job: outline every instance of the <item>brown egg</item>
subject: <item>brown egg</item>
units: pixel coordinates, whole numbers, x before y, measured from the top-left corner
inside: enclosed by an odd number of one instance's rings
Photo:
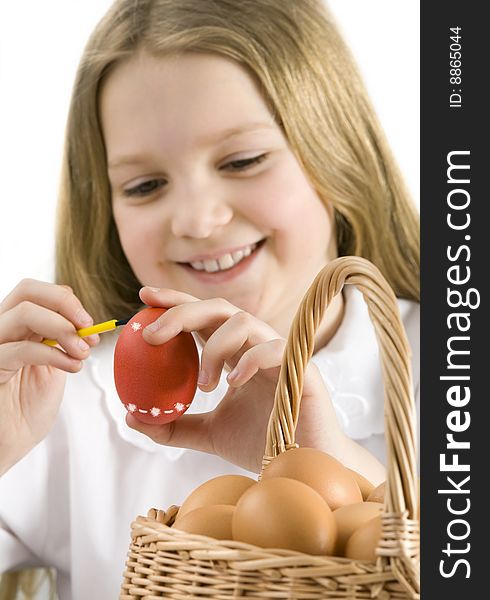
[[[372,519],[376,516],[383,512],[384,505],[381,503],[367,501],[341,507],[332,512],[337,525],[337,539],[333,554],[343,557],[346,543],[354,531],[358,529],[362,524]]]
[[[364,501],[368,498],[369,494],[375,489],[375,486],[368,480],[355,470],[349,469],[347,470],[352,473],[352,474],[358,484]]]
[[[332,512],[328,505],[320,495],[310,487],[299,481],[282,477],[276,477],[261,482],[249,488],[240,499],[236,506],[232,521],[233,539],[265,548],[283,548],[310,554],[322,555],[331,554],[335,543],[336,527]]]
[[[300,481],[308,485],[319,493],[326,501],[332,510],[344,505],[362,502],[362,496],[356,480],[346,467],[333,457],[326,453],[312,448],[293,448],[275,457],[265,469],[262,475],[262,481],[277,477],[285,477]]]
[[[224,540],[232,540],[232,516],[236,506],[218,504],[197,508],[189,512],[175,523],[174,522],[173,528],[193,534],[203,535],[217,539]]]
[[[361,525],[357,530],[352,533],[346,544],[345,551],[345,557],[360,560],[376,561],[376,549],[378,545],[381,534],[381,517],[377,516]]]
[[[385,497],[386,485],[386,481],[384,481],[372,490],[372,491],[367,498],[367,501],[372,502],[379,502],[384,503]]]
[[[368,496],[367,501],[378,502],[384,503],[385,499],[386,491],[386,481],[384,481],[372,491],[370,495]],[[419,513],[420,507],[420,480],[418,477],[417,482],[418,500],[416,509],[416,513],[415,518],[419,519],[420,517]]]
[[[218,504],[235,505],[243,493],[251,486],[256,484],[257,482],[248,477],[240,475],[222,475],[207,481],[194,489],[184,501],[176,517],[177,522],[187,513],[199,507]]]

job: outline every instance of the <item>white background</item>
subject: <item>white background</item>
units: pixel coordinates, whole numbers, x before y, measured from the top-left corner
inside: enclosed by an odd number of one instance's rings
[[[110,0],[26,0],[19,2],[2,0],[0,8],[0,300],[24,276],[52,281],[53,265],[54,219],[65,121],[70,94],[77,64],[89,33],[110,4]],[[329,4],[358,62],[374,104],[415,201],[419,204],[419,1],[412,0],[331,0]]]

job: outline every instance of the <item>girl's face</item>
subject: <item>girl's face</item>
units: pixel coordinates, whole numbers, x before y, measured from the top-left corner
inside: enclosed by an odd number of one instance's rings
[[[104,85],[101,96],[101,119],[106,148],[114,216],[123,249],[136,276],[142,284],[181,290],[202,299],[220,297],[268,322],[284,335],[303,295],[317,273],[336,253],[331,215],[316,193],[295,157],[254,82],[246,70],[229,60],[213,55],[197,54],[160,58],[141,53],[115,69]]]

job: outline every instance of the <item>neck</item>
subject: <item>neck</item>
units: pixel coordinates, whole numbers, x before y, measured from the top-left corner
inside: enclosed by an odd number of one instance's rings
[[[315,352],[327,345],[335,334],[342,321],[344,313],[344,301],[342,293],[333,298],[326,311],[317,332],[315,342]],[[269,323],[280,335],[287,339],[295,314],[291,314],[286,323],[284,319],[272,319]]]
[[[344,313],[344,301],[343,294],[339,292],[332,300],[325,312],[324,317],[317,331],[315,343],[315,352],[327,345],[337,331],[343,319]]]

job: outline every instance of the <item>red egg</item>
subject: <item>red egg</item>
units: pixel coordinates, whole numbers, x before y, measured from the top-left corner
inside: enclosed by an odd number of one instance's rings
[[[143,329],[158,318],[167,309],[150,307],[142,310],[132,317],[122,330],[116,344],[114,358],[114,375],[116,388],[121,401],[129,412],[142,422],[154,424],[164,424],[179,418],[189,407],[196,391],[199,368],[199,356],[193,336],[189,333],[183,332],[162,345],[152,345],[146,342],[142,335]]]

